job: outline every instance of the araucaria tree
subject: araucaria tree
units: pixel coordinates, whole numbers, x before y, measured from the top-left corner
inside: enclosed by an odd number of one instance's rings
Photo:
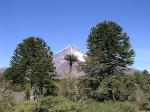
[[[70,68],[69,73],[70,71],[70,75],[71,75],[73,63],[78,61],[77,57],[75,55],[71,54],[67,55],[63,58],[69,63]]]
[[[23,84],[30,83],[31,87],[35,87],[39,90],[41,95],[43,95],[43,90],[44,92],[45,86],[46,88],[48,83],[49,84],[52,78],[53,75],[54,77],[54,66],[52,60],[52,52],[46,43],[45,41],[40,38],[36,37],[30,37],[26,39],[25,39],[19,44],[18,45],[15,51],[11,61],[12,74],[13,82],[16,83],[21,83]]]
[[[86,74],[92,77],[99,78],[101,79],[116,72],[122,68],[132,65],[134,60],[133,59],[135,55],[130,43],[129,37],[123,30],[119,25],[114,22],[110,21],[105,21],[96,25],[96,27],[93,27],[88,38],[87,42],[88,50],[87,55],[87,59],[85,63],[85,67],[83,69]]]

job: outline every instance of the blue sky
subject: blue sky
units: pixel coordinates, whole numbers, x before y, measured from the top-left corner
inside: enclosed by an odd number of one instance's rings
[[[122,26],[124,30],[130,37],[132,45],[136,53],[135,62],[134,67],[141,70],[146,69],[150,70],[150,0],[0,0],[0,67],[4,67],[9,66],[10,60],[13,53],[18,43],[22,41],[25,38],[29,36],[38,36],[44,39],[52,49],[54,53],[62,49],[68,45],[71,44],[75,45],[81,49],[82,51],[86,52],[86,41],[91,28],[96,25],[96,24],[105,20],[110,20],[115,21]]]

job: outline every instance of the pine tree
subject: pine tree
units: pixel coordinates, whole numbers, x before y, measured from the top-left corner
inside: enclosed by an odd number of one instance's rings
[[[26,83],[30,83],[32,89],[33,85],[34,86],[38,88],[40,92],[41,96],[43,93],[43,91],[45,87],[49,82],[54,74],[54,66],[52,62],[52,52],[44,40],[38,37],[37,38],[33,37],[28,37],[30,38],[25,39],[19,44],[18,45],[15,51],[11,61],[12,74],[13,82],[16,83],[24,84]]]
[[[69,72],[70,70],[70,74],[71,76],[72,68],[73,63],[78,61],[77,57],[75,55],[71,54],[67,55],[63,58],[69,63],[70,68]]]
[[[125,33],[121,27],[114,22],[110,21],[104,21],[104,22],[97,24],[96,27],[93,27],[88,38],[87,43],[88,48],[87,57],[88,55],[86,62],[84,63],[84,67],[83,69],[86,74],[92,77],[100,78],[101,79],[116,72],[121,68],[123,68],[132,65],[134,60],[133,59],[135,54],[132,48],[130,43],[129,36]]]
[[[67,61],[68,61],[70,68],[70,77],[72,72],[72,67],[73,63],[78,61],[77,57],[75,55],[71,54],[67,55],[63,58]],[[75,95],[76,93],[75,97],[75,101],[77,101],[77,97],[78,93],[77,88],[78,90],[77,85],[77,83],[79,82],[75,81],[74,85],[75,91]]]

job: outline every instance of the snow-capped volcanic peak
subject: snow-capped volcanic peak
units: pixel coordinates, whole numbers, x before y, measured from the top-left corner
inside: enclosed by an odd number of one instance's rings
[[[78,48],[73,45],[70,45],[68,46],[62,50],[55,54],[55,57],[59,56],[59,58],[64,58],[64,56],[71,54],[75,55],[78,59],[79,61],[84,62],[85,60],[85,54],[78,49]]]
[[[69,73],[70,67],[68,63],[64,58],[65,56],[70,54],[75,55],[78,59],[79,61],[84,62],[86,57],[87,56],[76,47],[72,45],[70,45],[68,46],[62,50],[57,53],[53,55],[53,61],[56,68],[56,71],[58,75],[62,75],[66,73]],[[77,77],[85,75],[84,72],[79,72],[76,67],[78,63],[73,63],[72,71],[71,75],[74,77]]]

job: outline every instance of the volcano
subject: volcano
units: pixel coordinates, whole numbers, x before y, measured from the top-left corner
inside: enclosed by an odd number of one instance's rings
[[[64,75],[69,73],[69,63],[63,58],[67,55],[70,55],[71,54],[76,56],[78,60],[78,61],[83,62],[85,62],[86,54],[81,51],[80,50],[80,49],[73,45],[70,45],[68,46],[62,50],[55,54],[54,53],[53,60],[54,64],[55,64],[57,75]],[[72,69],[72,71],[71,76],[73,77],[77,77],[85,75],[84,72],[79,72],[77,69],[77,67],[78,63],[74,63]]]

